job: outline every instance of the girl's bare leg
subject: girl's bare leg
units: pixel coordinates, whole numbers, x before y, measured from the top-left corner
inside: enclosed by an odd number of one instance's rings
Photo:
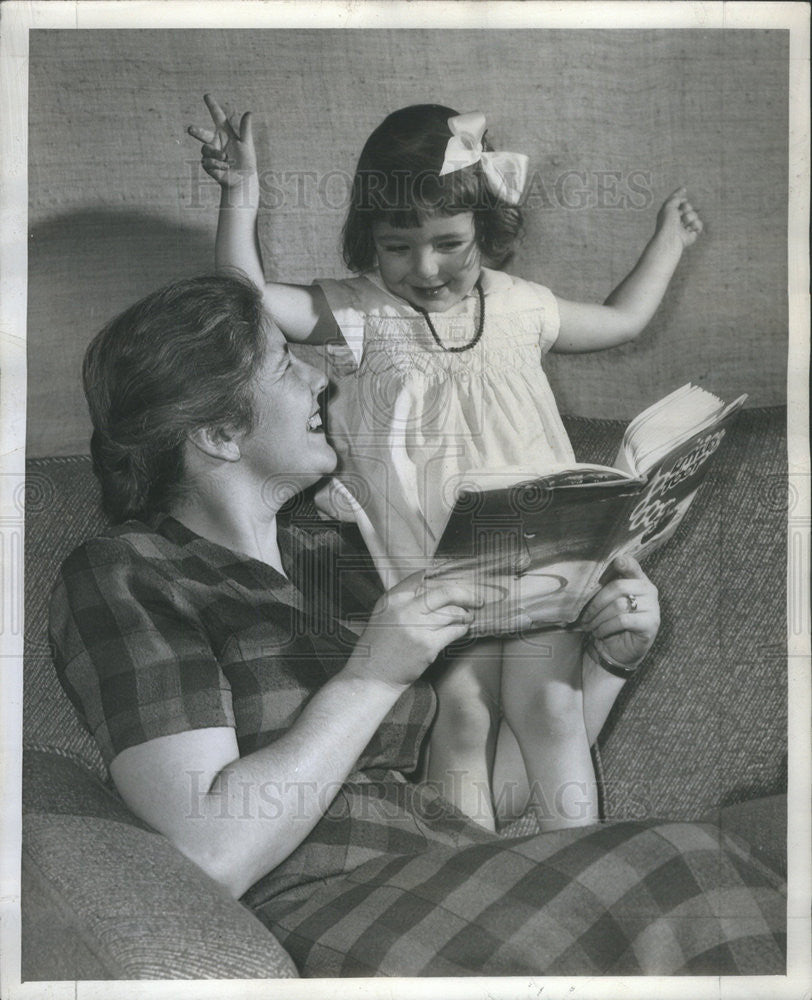
[[[429,675],[438,696],[438,708],[430,736],[422,777],[436,786],[443,795],[469,817],[488,829],[495,830],[495,823],[491,789],[491,779],[499,721],[500,656],[502,644],[496,640],[480,640],[473,644],[443,655],[433,666]]]
[[[523,757],[515,736],[503,717],[499,727],[492,776],[492,791],[494,810],[498,822],[503,823],[520,818],[527,810],[530,798],[530,789]]]
[[[502,707],[505,719],[514,734],[524,762],[530,791],[530,801],[536,810],[541,830],[549,830],[598,822],[599,817],[598,794],[585,724],[582,679],[582,636],[578,633],[547,632],[504,642],[502,653]]]
[[[583,673],[584,719],[590,746],[595,744],[612,707],[626,681],[604,671],[589,655],[585,654],[583,660]]]

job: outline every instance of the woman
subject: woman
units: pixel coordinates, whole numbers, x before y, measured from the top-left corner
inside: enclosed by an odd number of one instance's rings
[[[600,826],[585,812],[582,827],[502,840],[462,815],[428,786],[409,782],[434,711],[434,693],[421,675],[449,643],[465,636],[476,602],[467,588],[411,577],[378,600],[359,638],[338,623],[335,595],[353,581],[329,530],[297,525],[281,506],[333,469],[336,458],[321,429],[317,399],[327,383],[319,373],[291,356],[281,335],[263,314],[258,292],[238,279],[219,277],[178,281],[133,306],[104,329],[88,349],[83,376],[93,422],[92,452],[107,512],[118,527],[77,549],[65,563],[51,603],[51,629],[59,677],[99,743],[125,803],[236,897],[242,897],[288,949],[303,975],[464,975],[779,972],[784,959],[777,943],[785,905],[773,876],[709,828],[683,824],[628,823]],[[595,597],[584,615],[593,643],[584,659],[582,703],[594,735],[629,669],[645,655],[659,627],[656,591],[631,561]],[[527,784],[507,741],[498,765],[505,801]],[[578,809],[571,787],[551,809]],[[635,596],[638,610],[630,616],[626,594]]]

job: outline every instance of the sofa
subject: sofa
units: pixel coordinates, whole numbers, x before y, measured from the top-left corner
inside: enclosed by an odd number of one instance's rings
[[[603,731],[596,754],[604,814],[608,820],[657,816],[681,819],[711,818],[747,841],[754,854],[785,874],[787,723],[786,652],[786,410],[775,408],[742,412],[692,508],[670,543],[647,561],[646,569],[660,589],[664,626],[643,668],[625,687]],[[160,835],[133,816],[115,792],[99,752],[55,679],[47,639],[47,599],[60,562],[72,548],[104,526],[88,456],[29,459],[25,487],[25,630],[23,745],[22,976],[26,980],[268,978],[297,976],[293,962],[269,932],[241,902],[232,899]],[[571,418],[565,421],[579,459],[611,463],[623,430],[622,423]],[[528,832],[533,820],[527,816],[509,832]]]

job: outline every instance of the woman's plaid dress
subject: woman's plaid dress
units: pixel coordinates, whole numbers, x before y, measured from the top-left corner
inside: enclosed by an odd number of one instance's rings
[[[514,838],[493,835],[462,815],[430,789],[407,781],[434,713],[434,692],[420,680],[394,706],[341,788],[325,792],[325,815],[298,849],[248,891],[243,899],[279,938],[305,976],[615,975],[642,974],[740,975],[784,973],[785,900],[780,879],[711,826],[657,821],[617,823]],[[289,576],[199,537],[166,516],[149,525],[132,521],[80,547],[65,562],[51,602],[51,633],[59,678],[108,760],[126,748],[164,735],[213,726],[233,726],[242,756],[271,743],[293,724],[311,694],[342,666],[356,639],[326,609],[358,594],[357,556],[343,554],[331,532],[280,522],[280,545]],[[264,801],[274,809],[274,789],[268,787]]]

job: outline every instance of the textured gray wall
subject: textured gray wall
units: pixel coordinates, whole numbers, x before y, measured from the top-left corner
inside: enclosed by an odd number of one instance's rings
[[[84,453],[90,432],[79,381],[80,357],[93,334],[113,314],[172,277],[204,272],[212,268],[217,190],[199,171],[197,144],[183,133],[188,122],[205,122],[204,91],[254,111],[266,195],[261,230],[268,276],[301,282],[343,274],[337,247],[346,185],[364,138],[389,110],[429,99],[464,110],[483,109],[497,147],[527,152],[536,175],[527,212],[528,233],[511,269],[545,284],[565,298],[601,300],[628,270],[651,232],[660,201],[683,181],[706,222],[706,235],[684,258],[666,301],[641,342],[606,354],[551,358],[549,370],[563,412],[608,418],[629,417],[667,390],[691,379],[729,397],[747,390],[753,406],[779,404],[786,398],[787,31],[331,31],[39,31],[30,34],[29,454]]]

